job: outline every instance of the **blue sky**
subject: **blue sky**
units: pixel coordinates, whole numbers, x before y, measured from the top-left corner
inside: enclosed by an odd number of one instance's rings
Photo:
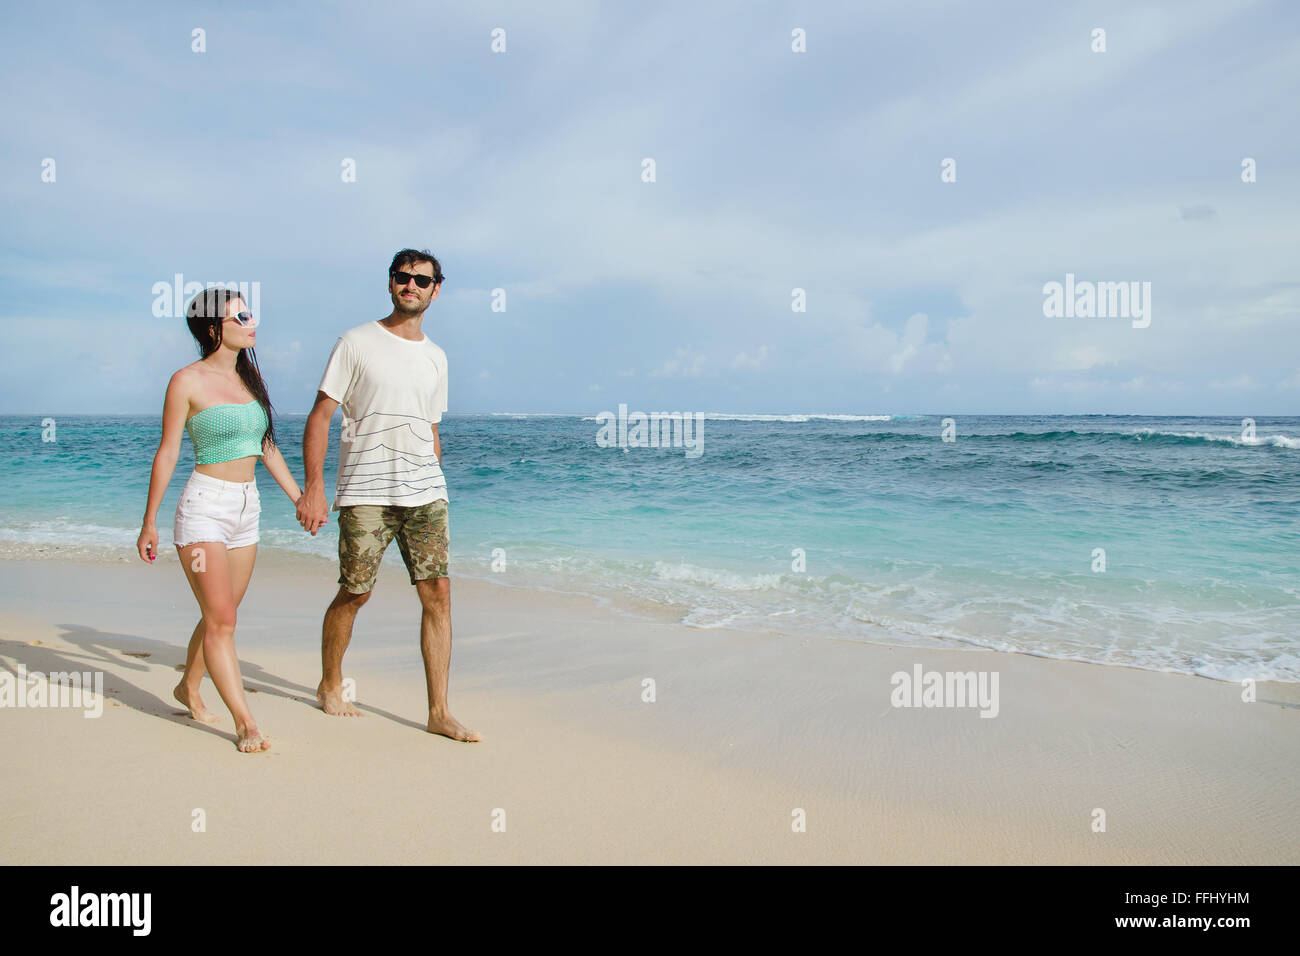
[[[385,266],[401,246],[430,247],[449,278],[423,327],[449,355],[450,411],[591,413],[614,408],[751,413],[989,413],[1296,414],[1300,398],[1300,9],[1288,2],[1075,3],[561,3],[392,4],[129,4],[10,8],[0,47],[6,122],[0,130],[2,413],[158,412],[168,375],[197,356],[182,319],[152,315],[157,281],[258,281],[261,305],[258,353],[278,410],[307,411],[331,346],[342,330],[388,313]],[[1151,282],[1151,326],[1137,329],[1125,318],[1045,318],[1043,283],[1078,280]],[[1241,182],[1242,158],[1257,161],[1257,182]],[[791,311],[792,289],[806,289],[807,312]],[[946,157],[957,160],[957,182],[939,180]],[[806,30],[807,53],[791,52],[793,29]],[[1095,27],[1106,29],[1106,53],[1091,52]],[[357,182],[341,181],[343,159],[356,160]],[[505,289],[507,311],[491,311],[492,289]],[[505,30],[506,53],[491,52],[493,28]],[[191,51],[193,29],[206,30],[206,53]],[[643,158],[655,159],[656,182],[641,181]],[[41,182],[43,159],[55,159],[55,182]]]

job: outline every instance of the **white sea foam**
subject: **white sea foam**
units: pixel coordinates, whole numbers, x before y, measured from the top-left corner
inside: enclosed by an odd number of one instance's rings
[[[771,571],[748,573],[708,562],[614,558],[587,551],[530,546],[512,550],[511,583],[590,595],[602,602],[627,603],[630,612],[648,605],[677,608],[680,622],[692,628],[773,631],[805,638],[825,637],[890,645],[969,647],[1234,680],[1242,679],[1300,681],[1300,665],[1291,636],[1295,602],[1264,608],[1231,594],[1212,605],[1188,604],[1188,594],[1175,582],[1155,582],[1120,601],[1076,594],[1073,580],[1054,579],[1055,592],[1028,575],[1003,575],[954,591],[937,566],[897,561],[855,572],[836,570],[824,575]],[[79,557],[98,547],[111,559],[133,562],[137,528],[101,526],[59,517],[0,529],[0,552],[11,557]],[[310,537],[297,528],[262,527],[262,543],[266,547],[331,556],[336,548],[333,533]],[[458,576],[485,567],[486,542],[457,547]],[[169,522],[160,525],[160,547],[171,549]],[[401,564],[397,549],[389,548],[387,563]]]
[[[743,575],[728,571],[706,568],[683,562],[675,564],[659,561],[654,564],[653,572],[659,580],[699,584],[730,591],[749,591],[774,589],[780,587],[782,575],[778,573],[751,575]]]
[[[805,422],[812,420],[845,421],[891,421],[892,415],[872,415],[838,414],[827,413],[823,414],[785,414],[704,413],[704,419],[710,420],[762,421]]]
[[[6,545],[5,551],[13,557],[22,557],[25,551],[35,552],[56,550],[73,554],[98,555],[119,554],[136,558],[136,544],[140,527],[109,526],[70,519],[57,518],[27,522],[19,526],[0,527],[0,544]],[[260,545],[288,551],[329,556],[337,553],[336,539],[326,535],[310,536],[299,528],[287,529],[269,528],[264,525],[260,528]],[[157,524],[159,550],[171,550],[174,546],[172,522],[161,517]]]
[[[1200,432],[1170,432],[1147,428],[1129,433],[1140,440],[1145,437],[1163,436],[1211,441],[1240,446],[1263,446],[1268,445],[1281,448],[1300,448],[1300,439],[1290,437],[1283,435],[1257,436],[1253,438]]]
[[[719,421],[780,422],[800,423],[812,420],[843,421],[891,421],[892,415],[820,414],[813,413],[803,414],[758,414],[707,412],[702,414],[703,419]],[[596,416],[584,416],[583,421],[596,421]]]
[[[73,521],[68,518],[27,522],[20,527],[0,527],[0,541],[38,546],[124,548],[133,552],[140,528],[113,527]],[[172,547],[172,538],[170,524],[166,529],[159,524],[159,547]]]
[[[682,617],[681,621],[683,625],[699,629],[707,629],[724,628],[735,624],[739,617],[738,613],[710,607],[695,607]]]

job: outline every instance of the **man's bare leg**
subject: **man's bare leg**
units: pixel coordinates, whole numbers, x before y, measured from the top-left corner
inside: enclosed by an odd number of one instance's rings
[[[443,735],[459,741],[476,742],[482,739],[480,735],[467,729],[450,715],[447,700],[451,646],[450,579],[443,577],[417,581],[416,586],[422,605],[421,634],[421,649],[426,675],[429,707],[428,732]]]
[[[362,712],[343,698],[342,661],[351,639],[355,618],[360,608],[370,598],[370,592],[355,594],[341,587],[325,614],[322,631],[322,679],[317,690],[317,698],[326,714],[337,716],[362,716]]]

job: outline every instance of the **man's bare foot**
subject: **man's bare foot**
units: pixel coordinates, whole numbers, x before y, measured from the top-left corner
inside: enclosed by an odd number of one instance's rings
[[[221,719],[207,710],[197,693],[190,695],[182,681],[174,690],[174,696],[187,710],[191,718],[204,723],[215,723]]]
[[[237,746],[240,751],[246,753],[256,753],[270,749],[271,745],[269,739],[263,736],[254,725],[249,724],[242,728],[237,728]]]
[[[428,733],[443,735],[455,740],[466,742],[479,742],[483,738],[477,733],[469,730],[448,714],[435,715],[431,713],[428,722],[427,729]]]
[[[325,713],[330,715],[350,717],[363,716],[362,712],[342,697],[342,687],[327,690],[322,681],[317,690],[317,698]]]

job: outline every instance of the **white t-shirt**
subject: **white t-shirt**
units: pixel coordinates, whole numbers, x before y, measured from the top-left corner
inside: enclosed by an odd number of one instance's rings
[[[336,343],[318,389],[340,404],[344,415],[334,509],[361,504],[416,506],[448,498],[445,479],[435,452],[431,424],[440,422],[447,407],[447,359],[444,351],[427,337],[417,342],[398,337],[376,320],[346,331]]]

